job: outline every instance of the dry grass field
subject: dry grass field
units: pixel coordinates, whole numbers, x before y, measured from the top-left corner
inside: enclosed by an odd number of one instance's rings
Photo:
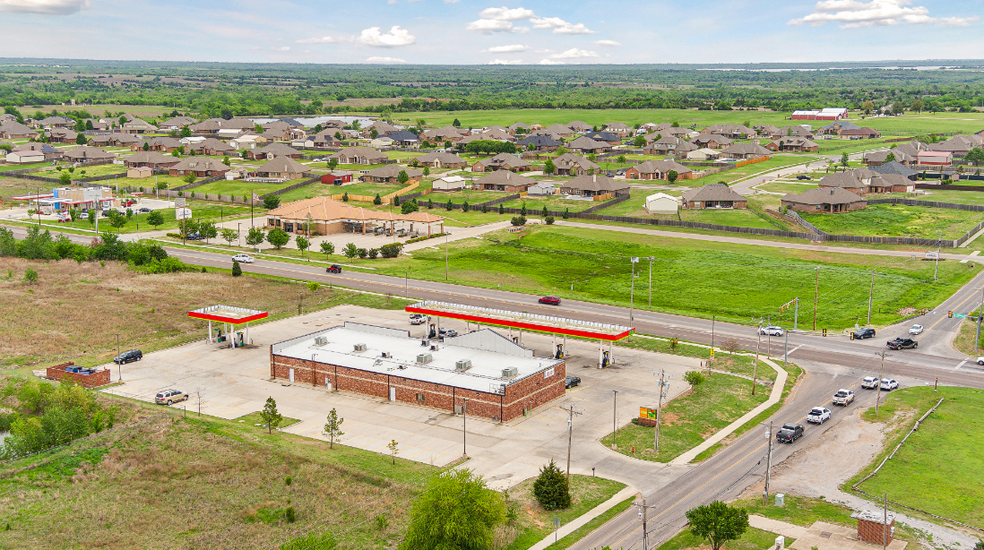
[[[131,271],[117,263],[88,262],[80,264],[74,261],[40,262],[5,257],[0,260],[0,310],[5,313],[4,337],[0,339],[0,365],[9,366],[72,360],[81,365],[101,364],[116,355],[116,333],[122,349],[139,348],[146,352],[204,337],[203,322],[187,316],[189,310],[216,304],[223,304],[269,311],[271,320],[296,314],[300,295],[304,311],[313,311],[344,303],[356,303],[373,307],[403,307],[402,302],[392,302],[384,297],[364,295],[321,287],[313,292],[303,283],[250,276],[234,278],[227,272],[200,272],[151,275]],[[25,284],[22,277],[28,268],[36,269],[39,276],[36,284]]]

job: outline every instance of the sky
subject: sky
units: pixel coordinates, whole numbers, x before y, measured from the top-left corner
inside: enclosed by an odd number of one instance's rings
[[[629,0],[602,1],[360,0],[353,2],[334,0],[0,0],[0,57],[35,57],[80,59],[245,62],[428,64],[567,64],[815,62],[981,58],[984,51],[984,22],[979,18],[980,0]]]

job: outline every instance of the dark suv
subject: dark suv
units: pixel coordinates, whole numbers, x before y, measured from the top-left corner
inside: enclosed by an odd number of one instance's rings
[[[112,360],[117,364],[125,364],[131,362],[138,361],[142,359],[142,353],[139,349],[134,349],[123,352]]]
[[[893,350],[908,349],[913,349],[918,347],[918,342],[910,338],[902,338],[900,337],[895,339],[888,342],[887,343],[888,348]]]
[[[799,424],[784,424],[776,435],[777,442],[784,443],[791,443],[803,436],[804,432],[803,426]]]
[[[873,338],[876,334],[874,329],[869,327],[864,328],[860,328],[854,332],[854,339],[860,339]]]

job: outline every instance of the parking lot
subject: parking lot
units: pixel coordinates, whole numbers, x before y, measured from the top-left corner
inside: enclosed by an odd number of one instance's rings
[[[273,396],[282,415],[301,420],[283,431],[321,440],[326,415],[334,407],[344,420],[341,443],[370,451],[387,453],[386,445],[392,440],[399,442],[399,457],[443,467],[468,453],[468,467],[485,476],[495,488],[505,488],[534,475],[551,458],[564,465],[566,461],[569,408],[575,409],[571,472],[591,474],[593,465],[601,475],[619,480],[631,468],[655,469],[658,465],[628,458],[604,448],[597,440],[612,431],[613,422],[623,425],[639,414],[639,406],[655,407],[656,373],[662,368],[670,374],[670,398],[689,388],[682,380],[683,372],[700,367],[700,360],[615,347],[615,364],[603,370],[598,369],[598,342],[568,340],[568,374],[582,378],[581,385],[568,391],[564,397],[525,416],[505,424],[469,417],[465,438],[462,433],[463,418],[442,411],[355,394],[269,380],[270,344],[350,321],[411,330],[412,335],[423,335],[426,326],[410,326],[406,312],[343,306],[249,328],[253,346],[235,349],[206,343],[204,322],[200,341],[145,355],[142,361],[122,365],[123,386],[107,390],[150,402],[158,391],[172,387],[190,394],[190,400],[173,406],[197,413],[201,391],[201,413],[231,420],[261,409],[267,397]],[[551,351],[552,336],[524,332],[522,343],[546,357]],[[441,326],[463,333],[476,326],[453,320],[441,320]],[[613,390],[618,390],[618,412],[613,419]]]

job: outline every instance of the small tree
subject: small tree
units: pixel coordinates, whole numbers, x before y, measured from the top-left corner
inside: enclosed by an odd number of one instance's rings
[[[382,200],[379,194],[377,193],[372,201],[374,205],[380,205],[382,204]]]
[[[539,476],[533,485],[533,495],[545,510],[555,510],[568,508],[572,502],[566,475],[557,466],[552,459],[547,465],[541,468]]]
[[[79,133],[76,138],[76,144],[79,145],[85,145],[89,142],[85,134],[81,133]]]
[[[679,175],[677,171],[673,170],[670,170],[667,174],[667,180],[669,183],[673,183],[677,180]]]
[[[727,541],[739,539],[749,527],[749,521],[747,511],[742,508],[734,508],[719,501],[715,501],[709,504],[689,510],[685,514],[690,524],[690,530],[693,535],[708,541],[712,550],[720,550]]]
[[[233,277],[237,277],[242,275],[242,270],[240,264],[237,260],[233,259],[232,275]]]
[[[847,152],[843,152],[841,158],[840,163],[842,167],[846,169],[849,165],[849,156]]]
[[[431,172],[430,173],[430,168],[429,166],[425,166],[422,172],[424,176],[429,176]]]
[[[395,465],[395,458],[399,451],[398,448],[398,443],[394,438],[387,446],[389,450],[392,458],[392,464]]]
[[[569,208],[565,208],[565,213],[564,211],[563,217],[564,219],[568,219],[570,215]]]
[[[368,258],[372,259],[376,259],[378,257],[379,253],[379,249],[375,248],[371,248],[367,250],[367,254]]]
[[[290,240],[290,236],[287,232],[280,228],[274,228],[267,234],[266,239],[268,242],[278,250],[287,244]]]
[[[547,225],[553,225],[555,222],[555,218],[552,216],[547,216],[543,219]]]
[[[110,223],[114,228],[119,229],[123,228],[128,222],[127,218],[114,209],[109,211],[109,217]]]
[[[311,243],[308,239],[303,236],[296,236],[295,243],[297,247],[302,254],[309,248]],[[308,258],[309,261],[309,255]]]
[[[470,205],[468,201],[466,199],[462,205],[462,211],[464,212],[468,212],[470,208]]]
[[[975,166],[979,165],[982,162],[984,162],[984,151],[979,147],[974,147],[965,155],[965,160],[969,162],[973,162]]]
[[[183,138],[191,137],[192,133],[189,127],[187,126],[183,126],[179,132],[179,136]]]
[[[361,259],[365,259],[368,255],[368,250],[365,248],[357,248],[356,252],[359,258]]]
[[[410,213],[419,211],[419,206],[416,200],[412,200],[404,202],[400,205],[401,209],[401,214],[405,215]]]
[[[343,253],[347,258],[351,259],[355,258],[358,254],[359,248],[353,243],[347,243],[343,251]]]
[[[545,162],[543,170],[544,174],[549,175],[553,175],[556,171],[556,166],[552,159],[548,158]]]
[[[646,143],[646,139],[645,136],[639,135],[634,138],[633,143],[634,147],[640,148],[645,147]]]
[[[231,246],[232,242],[238,240],[239,234],[237,230],[229,228],[223,228],[221,231],[221,238],[227,242],[227,246]]]
[[[320,244],[321,252],[326,255],[326,260],[329,259],[332,254],[334,254],[335,248],[332,242],[324,241]]]
[[[401,170],[398,174],[397,179],[400,184],[405,184],[410,180],[409,176],[405,170]]]
[[[543,217],[545,218],[549,216],[549,212],[546,205],[544,205],[541,212],[541,217]]]
[[[500,203],[499,205],[498,214],[501,215],[505,213],[505,209],[503,204]]]
[[[727,340],[722,343],[721,347],[730,353],[734,354],[742,348],[741,342],[736,339],[732,338]]]
[[[267,195],[263,197],[263,207],[268,210],[276,209],[281,204],[281,200],[279,196],[273,195]]]
[[[699,372],[695,371],[687,371],[684,376],[684,380],[694,389],[695,389],[705,381],[704,375]]]
[[[511,224],[518,227],[526,224],[527,220],[525,216],[516,216],[511,219]]]
[[[330,444],[330,449],[333,449],[333,442],[344,434],[340,428],[344,420],[344,419],[338,416],[335,408],[332,408],[327,417],[327,421],[324,427],[323,433],[329,438]]]
[[[345,192],[342,197],[342,201],[344,202],[348,202],[349,201],[349,197],[347,192]]]
[[[446,210],[449,211],[453,210],[453,204],[452,199],[449,198],[446,204]]]
[[[23,277],[23,284],[34,284],[38,282],[39,277],[37,271],[32,268],[27,268]]]
[[[62,171],[59,176],[59,179],[62,184],[68,186],[71,182],[71,175],[67,172]]]
[[[525,201],[524,201],[521,206],[521,210],[520,215],[524,217],[527,215],[527,209]]]
[[[206,243],[211,239],[217,237],[218,233],[218,229],[213,221],[202,221],[199,225],[198,230],[201,236],[205,239]]]
[[[248,232],[245,241],[247,245],[257,248],[258,252],[258,246],[265,240],[266,236],[265,232],[261,228],[257,227],[251,227]]]
[[[498,492],[488,489],[481,477],[473,475],[468,469],[447,471],[430,479],[426,488],[412,505],[409,525],[405,537],[397,550],[442,549],[484,549],[493,547],[496,527],[506,522],[507,515],[503,496]]]
[[[191,172],[182,178],[185,183],[190,185],[191,184],[196,183],[194,182],[198,179],[195,173]]]
[[[272,429],[279,426],[283,419],[282,415],[278,412],[276,403],[272,396],[266,400],[263,410],[259,413],[264,424],[268,429],[268,434],[272,434]]]

